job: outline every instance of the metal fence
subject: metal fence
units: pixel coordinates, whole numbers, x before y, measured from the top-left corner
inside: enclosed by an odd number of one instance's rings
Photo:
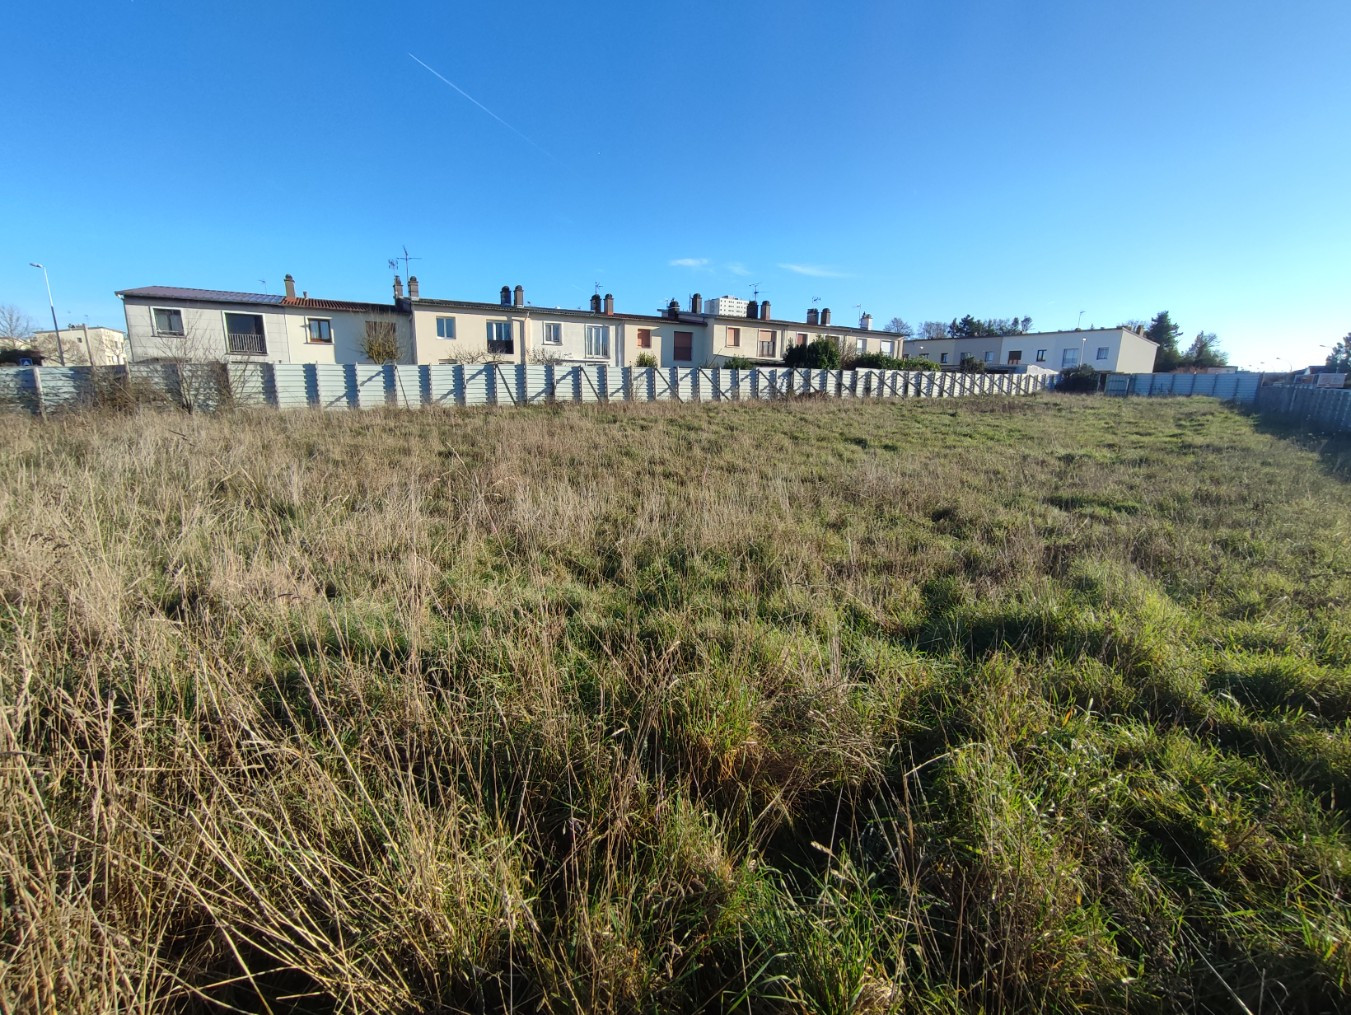
[[[520,406],[543,403],[747,401],[810,396],[829,398],[945,398],[982,395],[1024,395],[1051,389],[1055,375],[938,373],[933,371],[665,368],[489,363],[466,365],[288,364],[232,363],[226,364],[170,364],[103,367],[32,367],[0,370],[0,402],[38,415],[124,400],[169,403],[207,411],[223,404],[268,406],[276,408],[363,409],[392,406]]]
[[[1105,381],[1104,392],[1109,395],[1122,396],[1204,396],[1250,405],[1256,400],[1261,383],[1262,373],[1242,372],[1217,374],[1167,373],[1137,374],[1109,374]]]
[[[1283,417],[1311,428],[1338,431],[1351,431],[1351,389],[1320,388],[1310,385],[1279,384],[1260,388],[1255,407],[1262,413]]]

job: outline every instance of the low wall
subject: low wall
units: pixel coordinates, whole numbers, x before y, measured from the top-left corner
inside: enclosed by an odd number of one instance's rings
[[[391,406],[518,406],[548,402],[680,401],[696,402],[813,396],[836,398],[929,398],[1030,394],[1050,389],[1055,376],[973,374],[872,370],[637,368],[503,364],[415,365],[344,364],[340,365],[231,363],[138,365],[105,367],[32,367],[0,370],[0,403],[40,415],[123,399],[166,402],[205,411],[224,404],[336,410],[364,409]]]

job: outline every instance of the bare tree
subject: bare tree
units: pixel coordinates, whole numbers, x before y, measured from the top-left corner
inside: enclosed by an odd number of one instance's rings
[[[914,332],[912,327],[903,319],[898,316],[892,318],[887,324],[883,330],[887,332],[893,333],[905,338],[909,338],[913,336]]]
[[[0,304],[0,339],[10,348],[30,343],[35,330],[34,321],[14,304]]]
[[[933,340],[942,339],[948,337],[948,326],[944,322],[934,321],[926,321],[922,323],[920,331],[920,337],[927,340]]]

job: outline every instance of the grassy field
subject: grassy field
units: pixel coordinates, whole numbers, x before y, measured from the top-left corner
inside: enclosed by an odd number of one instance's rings
[[[0,472],[0,1011],[629,1012],[1331,1011],[1351,1005],[1351,828],[1351,492],[1336,449],[1298,442],[1208,400],[1104,400],[1049,396],[1023,400],[339,414],[91,416],[46,424],[7,417]]]

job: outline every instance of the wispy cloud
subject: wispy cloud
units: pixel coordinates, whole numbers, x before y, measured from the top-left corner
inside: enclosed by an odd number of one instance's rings
[[[672,259],[667,263],[672,266],[697,269],[706,267],[709,263],[708,258],[687,258]]]
[[[746,276],[750,275],[750,271],[740,262],[730,262],[725,265],[727,271],[738,276]]]
[[[535,141],[480,102],[464,90],[414,55],[409,53],[410,58],[504,126],[556,162],[558,161],[554,155]]]
[[[803,264],[781,263],[777,266],[787,271],[804,276],[823,278],[841,278],[848,277],[847,273],[823,266]]]

